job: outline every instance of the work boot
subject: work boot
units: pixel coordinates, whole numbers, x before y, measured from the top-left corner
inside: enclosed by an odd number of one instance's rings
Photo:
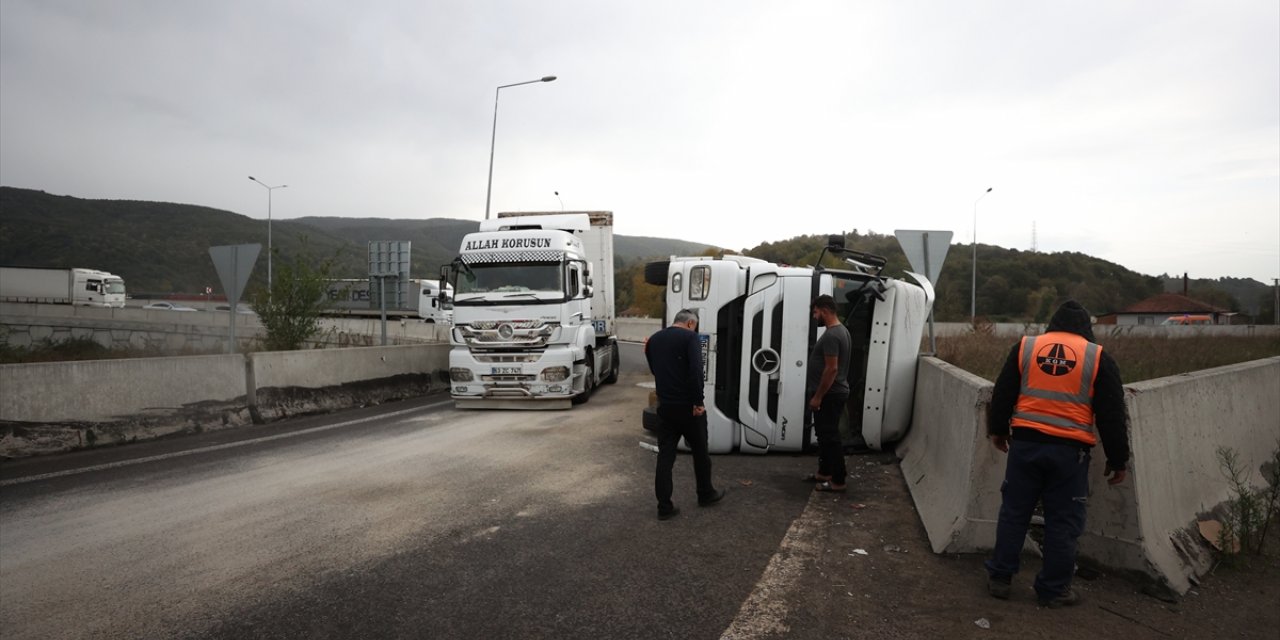
[[[700,498],[697,503],[701,507],[705,507],[713,505],[717,503],[723,499],[726,493],[725,489],[718,490],[712,495],[704,499]]]
[[[1011,594],[1011,578],[1007,576],[1001,577],[993,576],[989,576],[987,585],[989,594],[995,598],[1005,600],[1009,599]]]
[[[1069,587],[1064,593],[1058,596],[1051,598],[1038,597],[1038,602],[1039,606],[1055,609],[1062,607],[1078,605],[1082,599],[1075,590]]]
[[[679,507],[673,506],[670,510],[664,511],[659,509],[658,516],[658,520],[663,521],[668,520],[673,518],[680,513]]]

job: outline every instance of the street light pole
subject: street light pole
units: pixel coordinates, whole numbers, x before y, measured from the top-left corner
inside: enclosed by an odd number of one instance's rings
[[[976,325],[976,232],[977,206],[979,201],[994,189],[990,187],[975,201],[973,208],[973,228],[972,251],[972,271],[971,294],[971,325]]]
[[[262,186],[268,190],[268,250],[267,254],[268,262],[268,295],[270,299],[272,289],[272,243],[271,226],[272,192],[276,189],[287,187],[287,185],[270,186],[258,180],[254,176],[249,176],[250,180]]]
[[[541,82],[550,82],[556,80],[556,76],[545,76],[539,79],[499,86],[495,90],[495,102],[492,133],[491,136],[491,150],[489,162],[488,179],[488,183],[486,195],[485,220],[489,219],[494,155],[496,139],[496,127],[498,111],[498,102],[501,89],[511,87]]]

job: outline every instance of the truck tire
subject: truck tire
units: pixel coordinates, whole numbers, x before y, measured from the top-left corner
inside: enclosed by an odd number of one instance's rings
[[[642,418],[642,425],[645,430],[654,432],[658,431],[661,424],[661,420],[654,407],[650,406],[643,409]]]
[[[647,263],[644,268],[644,281],[648,284],[662,286],[666,286],[669,265],[670,261],[659,261]]]
[[[585,363],[586,368],[584,375],[583,390],[571,400],[572,404],[578,405],[587,403],[594,388],[595,384],[594,354],[588,352]]]

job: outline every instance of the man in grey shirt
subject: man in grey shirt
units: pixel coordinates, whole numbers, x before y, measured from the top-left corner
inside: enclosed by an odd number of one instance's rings
[[[841,492],[846,490],[847,473],[839,427],[840,417],[850,393],[848,375],[851,357],[852,339],[847,329],[839,321],[833,296],[821,295],[813,302],[812,313],[814,321],[826,329],[816,342],[809,358],[807,376],[808,407],[813,413],[814,426],[818,441],[819,469],[810,478],[816,482],[816,491]]]

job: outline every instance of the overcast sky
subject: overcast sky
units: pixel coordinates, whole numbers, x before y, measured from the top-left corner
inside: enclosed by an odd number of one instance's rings
[[[1280,4],[1274,0],[1043,1],[548,1],[264,2],[260,1],[0,0],[0,184],[86,198],[134,199],[199,204],[265,219],[268,193],[246,176],[289,187],[273,192],[273,219],[315,216],[483,219],[496,87],[555,74],[557,81],[501,89],[490,210],[613,210],[617,233],[678,238],[738,249],[802,234],[905,229],[949,229],[966,246],[972,238],[976,203],[978,242],[1013,248],[1085,252],[1151,275],[1280,278]]]

